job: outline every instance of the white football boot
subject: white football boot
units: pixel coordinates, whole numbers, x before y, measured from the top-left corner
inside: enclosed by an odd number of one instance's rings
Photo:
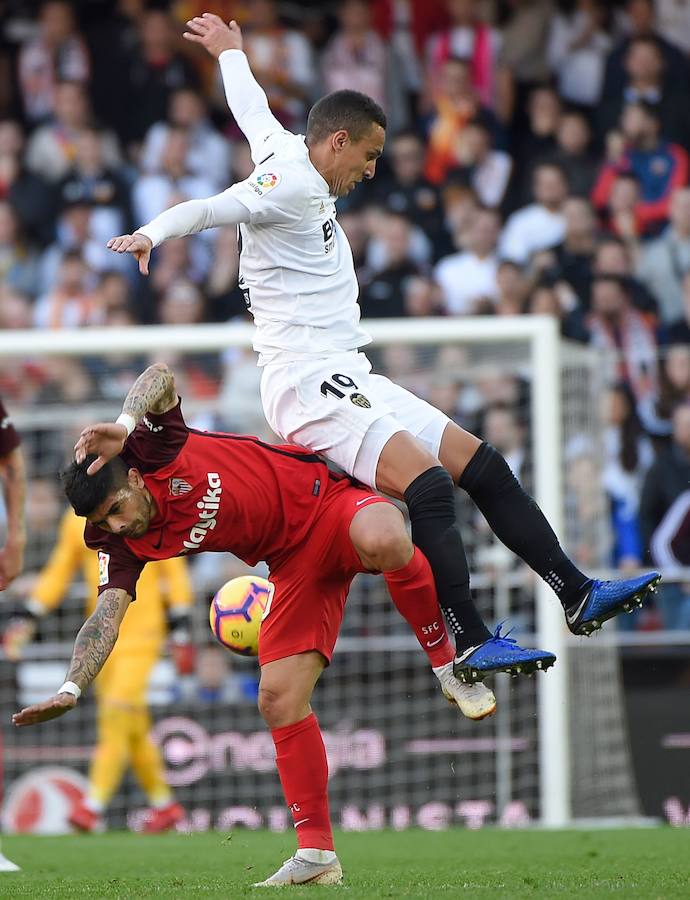
[[[496,709],[496,700],[493,691],[481,682],[470,684],[460,682],[453,674],[453,661],[432,670],[439,680],[444,695],[448,701],[457,705],[464,716],[474,721],[478,721],[492,715]]]
[[[264,881],[256,883],[252,887],[279,887],[291,885],[305,884],[334,885],[342,883],[343,877],[341,865],[334,853],[322,851],[323,855],[331,858],[326,862],[313,862],[300,856],[299,849],[296,855],[285,861],[278,871]],[[314,853],[314,851],[307,851],[307,853]]]

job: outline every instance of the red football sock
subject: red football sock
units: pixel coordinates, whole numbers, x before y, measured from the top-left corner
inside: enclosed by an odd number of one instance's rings
[[[299,848],[311,848],[323,850],[334,850],[333,838],[328,805],[328,766],[325,748],[316,716],[312,713],[299,722],[273,729],[271,733],[276,750],[276,762],[285,798],[293,816]]]
[[[433,667],[438,667],[454,660],[454,650],[450,642],[438,601],[434,578],[430,565],[422,552],[416,546],[414,555],[405,567],[383,574],[395,606],[411,627]]]

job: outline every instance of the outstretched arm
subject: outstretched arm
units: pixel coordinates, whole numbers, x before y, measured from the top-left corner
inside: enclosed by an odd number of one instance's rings
[[[275,131],[284,131],[283,127],[270,110],[266,95],[252,74],[246,55],[242,51],[243,44],[241,30],[234,20],[227,25],[215,14],[206,13],[187,22],[189,31],[184,33],[183,37],[204,46],[208,53],[218,59],[228,105],[238,125],[249,142],[254,160],[257,165],[262,161],[255,156],[259,138]]]
[[[131,253],[138,262],[140,272],[147,276],[149,272],[149,263],[152,250],[165,240],[182,237],[213,227],[246,223],[250,221],[250,210],[227,190],[219,194],[206,199],[195,199],[180,203],[164,211],[150,222],[133,233],[112,238],[107,244],[108,248],[119,253]]]
[[[173,373],[164,363],[155,363],[147,368],[136,380],[125,398],[122,413],[115,423],[98,423],[83,430],[75,446],[75,459],[79,464],[90,454],[97,454],[98,458],[88,467],[87,474],[91,475],[98,471],[104,464],[122,452],[126,439],[147,412],[162,414],[176,406],[178,402]]]
[[[96,609],[86,621],[78,633],[65,683],[57,694],[45,701],[23,709],[12,717],[13,723],[18,726],[37,724],[60,716],[76,706],[78,698],[100,671],[115,645],[122,620],[131,601],[131,596],[121,589],[114,588],[105,590],[101,595]]]

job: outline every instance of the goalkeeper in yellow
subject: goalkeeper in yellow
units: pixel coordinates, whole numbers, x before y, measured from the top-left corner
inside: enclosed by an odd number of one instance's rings
[[[150,737],[151,723],[146,697],[150,674],[162,651],[167,632],[166,619],[170,626],[172,652],[179,674],[189,674],[193,667],[193,652],[189,632],[189,613],[192,601],[192,590],[186,561],[180,557],[147,564],[140,577],[138,593],[142,600],[134,605],[121,627],[117,645],[95,682],[98,739],[90,767],[88,796],[84,804],[76,807],[70,818],[72,826],[84,831],[101,831],[103,814],[130,764],[151,805],[143,827],[146,832],[158,832],[172,827],[185,816],[165,780],[161,754]],[[92,613],[96,602],[99,577],[98,554],[84,546],[82,521],[69,508],[61,520],[58,540],[21,613],[10,622],[4,638],[6,654],[17,661],[23,646],[35,635],[38,619],[61,604],[71,581],[80,569],[88,588],[87,616]]]

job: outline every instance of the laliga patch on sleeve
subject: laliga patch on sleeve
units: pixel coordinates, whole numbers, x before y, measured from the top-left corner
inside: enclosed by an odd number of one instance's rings
[[[107,585],[109,581],[109,568],[110,554],[103,551],[98,551],[99,577],[99,587]]]
[[[263,196],[277,186],[281,180],[280,174],[264,172],[248,180],[247,184],[259,197]]]

